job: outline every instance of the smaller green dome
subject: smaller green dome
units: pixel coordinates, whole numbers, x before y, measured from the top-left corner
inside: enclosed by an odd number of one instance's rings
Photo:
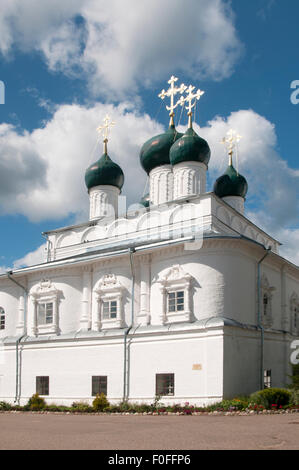
[[[117,187],[121,190],[124,183],[124,175],[122,170],[120,166],[113,162],[108,155],[104,153],[97,162],[93,163],[86,171],[85,176],[85,182],[88,190],[95,186],[104,185],[109,185]]]
[[[205,140],[198,136],[191,126],[189,127],[183,136],[175,142],[172,146],[170,150],[170,161],[172,165],[175,165],[182,162],[193,161],[205,163],[207,166],[210,159],[210,149],[208,144]]]
[[[145,208],[149,207],[150,201],[150,199],[149,194],[145,194],[147,195],[143,196],[141,200],[140,199],[140,204],[144,206]]]
[[[232,164],[228,166],[228,167],[225,173],[217,179],[214,185],[214,192],[218,197],[222,198],[228,196],[239,196],[245,199],[248,189],[248,184],[246,180],[242,175],[238,174]]]
[[[144,170],[149,174],[151,170],[159,166],[166,164],[170,164],[169,155],[169,151],[173,143],[183,135],[177,132],[174,125],[170,125],[169,129],[163,134],[158,135],[153,137],[143,144],[140,153],[140,162]]]

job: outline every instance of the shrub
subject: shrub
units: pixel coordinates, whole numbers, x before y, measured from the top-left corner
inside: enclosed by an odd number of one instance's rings
[[[101,412],[102,411],[106,408],[108,408],[110,404],[106,397],[107,396],[103,393],[99,394],[97,394],[94,400],[92,405],[94,410],[97,411]]]
[[[12,406],[8,403],[3,401],[1,402],[0,403],[0,411],[8,411],[12,409]]]
[[[289,386],[290,390],[291,389],[299,390],[299,364],[293,364],[292,367],[292,375],[288,377],[291,379],[291,383]]]
[[[299,389],[292,389],[291,391],[291,395],[290,402],[292,405],[298,406],[299,404]]]
[[[73,402],[71,406],[71,411],[76,412],[80,412],[85,413],[92,412],[94,411],[93,407],[91,407],[88,403],[84,402]]]
[[[27,404],[27,407],[32,411],[37,411],[42,410],[45,408],[46,404],[45,400],[36,393],[30,398]]]
[[[63,406],[55,404],[50,404],[52,405],[46,405],[45,410],[45,411],[58,412],[68,412],[72,410],[69,407],[65,406]]]
[[[291,399],[291,393],[289,390],[277,388],[267,388],[256,392],[250,396],[250,401],[255,404],[264,406],[266,409],[270,409],[277,408],[285,406],[289,404]]]

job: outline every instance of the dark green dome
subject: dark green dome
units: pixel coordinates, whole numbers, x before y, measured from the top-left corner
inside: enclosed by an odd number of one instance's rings
[[[140,201],[140,204],[147,208],[147,206],[148,208],[150,203],[149,194],[146,194],[145,197],[144,195]]]
[[[149,174],[151,170],[159,166],[166,164],[170,164],[169,155],[169,151],[174,142],[182,136],[182,134],[177,132],[174,125],[170,125],[169,129],[163,134],[158,135],[152,138],[145,142],[141,149],[140,154],[140,161],[142,166],[145,171]]]
[[[112,161],[108,155],[104,153],[97,162],[93,163],[86,171],[85,176],[85,182],[88,190],[95,186],[102,185],[109,185],[117,187],[121,189],[124,183],[124,175],[122,169],[117,164]]]
[[[238,174],[232,164],[228,166],[228,167],[225,173],[217,179],[214,185],[214,192],[218,197],[222,198],[228,196],[239,196],[245,199],[248,189],[248,185],[246,179],[242,175]]]
[[[208,144],[205,140],[198,136],[192,128],[188,128],[184,135],[173,144],[170,150],[170,161],[172,165],[175,165],[182,162],[193,161],[205,163],[207,166],[210,159],[210,149]]]

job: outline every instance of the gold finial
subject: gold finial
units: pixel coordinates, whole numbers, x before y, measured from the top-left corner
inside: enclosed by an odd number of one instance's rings
[[[163,100],[164,100],[166,96],[171,98],[170,99],[170,106],[166,106],[166,109],[171,112],[169,113],[170,119],[170,125],[174,125],[174,119],[173,121],[174,114],[174,110],[178,105],[183,103],[181,101],[183,97],[181,97],[175,104],[174,102],[174,98],[177,93],[181,94],[185,91],[187,87],[183,84],[180,85],[180,87],[176,87],[175,84],[179,78],[172,76],[168,82],[170,84],[170,88],[166,91],[163,89],[159,95],[157,96]]]
[[[235,149],[239,141],[241,140],[242,136],[236,133],[238,132],[233,129],[230,129],[222,140],[221,143],[227,146],[228,153],[229,157],[229,165],[232,166],[232,156]]]
[[[105,117],[103,120],[104,124],[103,125],[98,127],[97,129],[98,133],[104,137],[103,144],[104,142],[104,154],[108,155],[107,154],[107,146],[108,138],[110,131],[111,128],[115,125],[115,121],[112,121],[109,115],[107,113]]]
[[[186,106],[188,113],[189,118],[188,123],[188,128],[192,128],[192,109],[195,107],[197,99],[198,101],[205,92],[199,89],[198,89],[196,93],[193,93],[194,89],[195,91],[195,86],[190,85],[186,90],[187,94],[187,96],[180,101],[183,101],[179,104],[184,105],[184,103],[188,103]]]

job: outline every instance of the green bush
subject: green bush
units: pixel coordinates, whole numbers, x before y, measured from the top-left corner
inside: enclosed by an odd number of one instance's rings
[[[30,398],[27,404],[27,407],[32,411],[37,411],[42,410],[45,408],[46,404],[45,400],[36,393]]]
[[[108,400],[107,399],[105,394],[103,393],[99,394],[97,394],[92,404],[94,410],[98,412],[100,412],[109,407],[110,405]]]
[[[8,411],[12,409],[12,406],[8,403],[3,401],[1,402],[0,403],[0,411]]]
[[[68,412],[72,410],[69,407],[65,406],[63,406],[55,404],[50,404],[52,405],[46,405],[45,410],[45,411],[56,412]]]
[[[299,389],[292,389],[291,392],[291,397],[290,402],[292,405],[299,406]]]
[[[84,413],[93,412],[93,407],[91,407],[88,403],[84,402],[73,402],[71,407],[71,411],[76,412],[80,412]]]
[[[250,401],[255,404],[264,406],[267,409],[278,408],[286,406],[290,403],[291,399],[291,393],[289,390],[277,388],[267,388],[254,393],[250,397]]]
[[[295,364],[297,365],[292,365],[292,375],[288,377],[291,379],[291,383],[289,386],[290,390],[291,389],[299,390],[299,364]]]

